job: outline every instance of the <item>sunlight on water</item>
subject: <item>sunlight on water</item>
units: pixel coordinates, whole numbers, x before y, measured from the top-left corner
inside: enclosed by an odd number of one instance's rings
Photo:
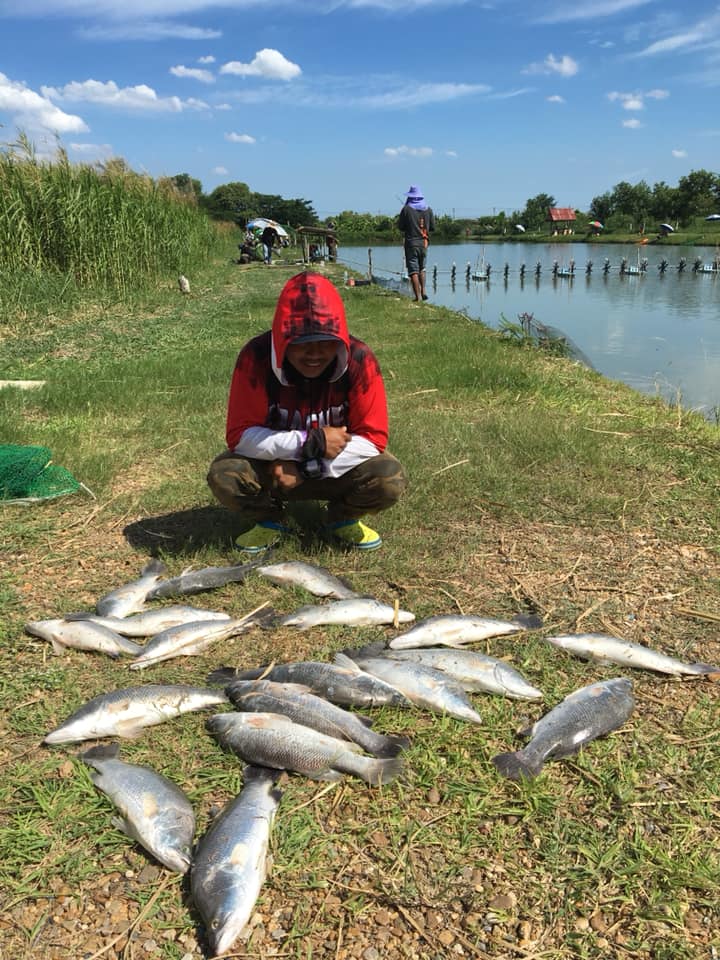
[[[471,244],[431,245],[428,257],[428,290],[430,301],[467,314],[495,328],[503,317],[514,323],[522,312],[532,313],[537,321],[558,328],[571,338],[598,371],[645,393],[660,396],[714,419],[720,406],[720,273],[704,274],[692,271],[696,257],[709,265],[717,254],[714,247],[675,247],[598,244],[533,244],[519,243],[485,245]],[[373,274],[400,282],[406,291],[402,246],[372,247]],[[368,247],[342,247],[338,259],[363,273],[368,267]],[[647,272],[642,276],[620,275],[620,264],[623,256],[629,265],[637,265],[637,252],[648,261]],[[475,273],[484,257],[491,266],[490,282],[466,280],[467,269]],[[574,258],[575,274],[572,278],[552,277],[553,262],[566,269]],[[451,285],[451,265],[456,264],[456,283]],[[658,268],[663,258],[668,262],[664,273]],[[684,257],[687,265],[679,272],[678,263]],[[609,273],[602,269],[606,257],[609,262]],[[539,278],[534,274],[538,261],[541,267]],[[592,261],[591,273],[586,272],[588,260]],[[519,268],[525,263],[524,280]]]

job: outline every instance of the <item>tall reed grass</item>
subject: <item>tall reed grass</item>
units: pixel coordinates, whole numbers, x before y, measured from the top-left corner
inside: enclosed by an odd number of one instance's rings
[[[116,159],[98,167],[72,164],[61,146],[50,161],[38,159],[31,143],[23,133],[17,141],[0,149],[0,269],[4,278],[0,286],[0,305],[5,315],[31,308],[32,297],[44,288],[94,288],[125,296],[147,283],[149,279],[171,272],[189,272],[206,261],[218,240],[218,231],[192,197],[181,195],[168,180],[157,180],[131,171],[123,160]]]

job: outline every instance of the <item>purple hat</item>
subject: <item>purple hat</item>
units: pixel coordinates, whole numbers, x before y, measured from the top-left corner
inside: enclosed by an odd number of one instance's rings
[[[411,185],[405,196],[411,199],[424,199],[424,194],[423,196],[422,189],[417,185]]]

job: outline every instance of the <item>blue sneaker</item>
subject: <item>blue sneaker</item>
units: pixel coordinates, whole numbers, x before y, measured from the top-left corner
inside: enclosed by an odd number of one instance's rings
[[[290,532],[288,527],[276,521],[260,521],[249,530],[235,538],[235,544],[238,549],[249,554],[255,554],[265,551],[280,542],[282,536]]]

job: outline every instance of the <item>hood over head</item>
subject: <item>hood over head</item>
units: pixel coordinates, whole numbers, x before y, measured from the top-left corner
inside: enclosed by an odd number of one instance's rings
[[[280,383],[287,384],[288,380],[283,370],[283,363],[288,345],[293,342],[309,342],[315,340],[337,340],[340,344],[334,370],[330,370],[330,380],[337,380],[346,371],[349,354],[349,337],[343,301],[336,287],[323,275],[304,271],[288,280],[281,292],[277,303],[272,326],[272,368]]]

